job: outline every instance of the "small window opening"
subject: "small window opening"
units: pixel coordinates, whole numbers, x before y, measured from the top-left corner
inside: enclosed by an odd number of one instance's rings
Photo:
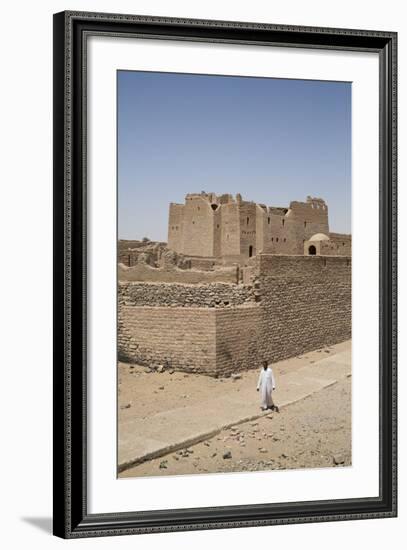
[[[305,220],[304,223],[304,229],[306,226],[307,222]]]
[[[282,219],[282,225],[284,228],[285,221],[286,220]]]
[[[251,244],[249,247],[249,257],[252,257],[253,255],[253,247]]]
[[[270,224],[270,217],[268,217],[268,224]]]
[[[311,255],[316,255],[316,247],[314,245],[310,245],[308,251],[310,256]]]
[[[247,226],[249,223],[249,217],[247,217]]]

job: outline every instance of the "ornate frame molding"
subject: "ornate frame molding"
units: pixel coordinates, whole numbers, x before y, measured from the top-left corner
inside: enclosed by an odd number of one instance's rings
[[[67,11],[54,15],[54,535],[66,538],[223,528],[391,517],[397,514],[397,189],[397,34],[392,32],[281,25]],[[127,513],[87,514],[86,425],[86,294],[86,45],[87,37],[96,34],[118,36],[233,43],[375,52],[379,54],[380,63],[380,380],[380,497],[373,498],[155,511]]]

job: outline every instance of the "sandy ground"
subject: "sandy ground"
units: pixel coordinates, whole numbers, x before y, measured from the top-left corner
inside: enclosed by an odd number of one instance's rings
[[[268,416],[227,429],[210,439],[195,445],[133,467],[121,473],[119,477],[149,476],[242,471],[254,471],[278,469],[349,466],[351,462],[351,378],[349,377],[319,392]],[[146,368],[121,364],[119,368],[119,419],[136,413],[148,416],[161,410],[165,411],[177,404],[182,407],[208,395],[208,390],[214,395],[225,390],[232,383],[235,391],[239,391],[239,384],[253,383],[255,392],[257,371],[242,372],[242,378],[234,381],[230,379],[219,380],[176,372],[148,373]],[[305,358],[311,362],[321,357],[320,353],[330,353],[328,349],[306,354]],[[289,363],[279,363],[278,377]],[[295,360],[290,359],[290,368],[295,368]]]
[[[121,422],[134,417],[148,418],[150,415],[180,407],[186,407],[204,401],[208,396],[215,397],[229,391],[238,392],[249,384],[253,385],[254,399],[259,399],[255,392],[259,373],[258,369],[243,372],[239,374],[239,379],[227,378],[215,378],[197,374],[188,374],[177,371],[169,370],[160,373],[152,371],[148,368],[119,362],[118,367],[118,400],[119,408],[118,412],[119,430]],[[278,386],[279,377],[287,372],[293,372],[307,364],[312,364],[332,352],[333,348],[326,348],[310,352],[273,365],[273,370]]]

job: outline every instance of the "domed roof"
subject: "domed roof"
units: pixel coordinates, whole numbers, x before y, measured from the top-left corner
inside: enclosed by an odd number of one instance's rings
[[[320,233],[314,235],[308,240],[313,241],[323,241],[330,240],[328,236],[324,234]]]

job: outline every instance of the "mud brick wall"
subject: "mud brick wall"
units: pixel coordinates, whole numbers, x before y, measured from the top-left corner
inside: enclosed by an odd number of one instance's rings
[[[191,285],[171,283],[159,283],[119,282],[118,289],[118,295],[119,304],[138,306],[195,307],[206,307],[210,308],[230,306],[253,302],[255,299],[255,293],[253,289],[249,287],[241,285],[222,283],[217,283],[201,285]]]
[[[351,259],[344,257],[325,257],[282,256],[262,255],[258,262],[259,275],[258,280],[262,313],[262,318],[259,330],[259,345],[260,353],[275,361],[287,358],[315,349],[351,338]]]
[[[118,340],[119,360],[132,362],[153,367],[163,366],[187,372],[204,373],[210,375],[216,375],[216,345],[215,310],[206,308],[181,308],[130,306],[120,306],[119,310],[118,329]]]

